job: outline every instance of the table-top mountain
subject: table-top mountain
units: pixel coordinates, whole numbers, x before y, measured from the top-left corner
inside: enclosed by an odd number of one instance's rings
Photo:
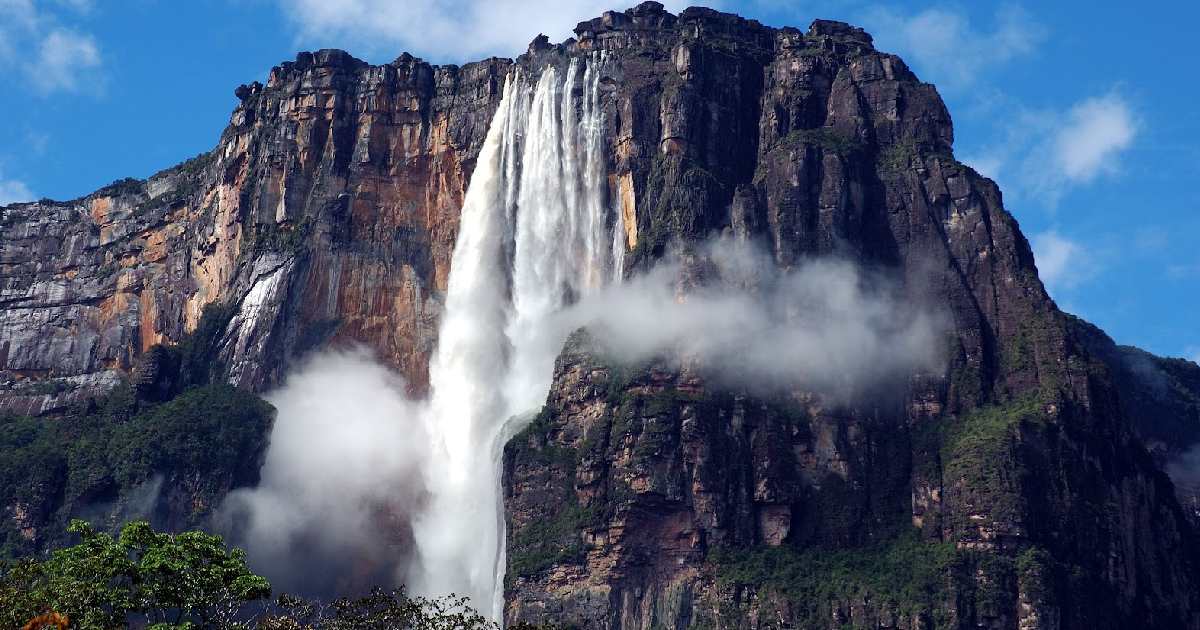
[[[674,14],[647,2],[579,24],[572,39],[556,45],[541,36],[519,57],[439,67],[407,55],[376,67],[335,49],[303,54],[273,69],[265,84],[241,85],[230,121],[214,150],[143,180],[122,180],[78,200],[7,205],[0,210],[0,406],[12,413],[49,420],[126,383],[150,398],[162,372],[179,373],[164,350],[190,338],[209,310],[212,378],[257,393],[275,385],[317,347],[362,343],[406,378],[411,395],[424,395],[465,192],[510,70],[532,73],[579,56],[604,55],[600,92],[608,204],[623,218],[626,277],[680,252],[691,283],[706,282],[700,245],[716,236],[759,244],[780,270],[833,256],[888,278],[902,298],[935,306],[945,324],[942,368],[905,374],[901,386],[848,402],[797,387],[769,392],[710,380],[703,366],[661,359],[625,366],[606,356],[584,330],[573,335],[559,355],[545,409],[505,450],[503,485],[507,539],[506,619],[600,628],[1200,628],[1200,560],[1196,544],[1196,478],[1179,467],[1200,437],[1200,367],[1118,346],[1099,330],[1060,311],[1042,286],[1031,250],[995,184],[954,158],[951,117],[933,85],[923,82],[896,56],[875,49],[870,35],[845,23],[817,20],[806,30],[773,27],[699,7]],[[35,547],[55,510],[52,497],[38,510],[10,497],[2,515]]]

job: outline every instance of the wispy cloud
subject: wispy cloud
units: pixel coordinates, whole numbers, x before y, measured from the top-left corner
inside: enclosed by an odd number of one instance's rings
[[[49,93],[57,91],[74,92],[81,88],[87,73],[102,65],[99,49],[94,39],[89,35],[66,29],[54,29],[42,39],[37,56],[30,67],[31,77],[36,87],[43,93]]]
[[[867,12],[861,20],[874,37],[879,48],[901,54],[915,66],[925,79],[947,89],[961,89],[972,85],[986,71],[1019,57],[1029,55],[1046,36],[1047,30],[1026,11],[1018,6],[1006,6],[995,12],[993,25],[983,27],[973,24],[967,15],[960,11],[938,8],[927,9],[909,16],[890,8],[877,8]]]
[[[1156,226],[1146,226],[1138,228],[1134,234],[1133,242],[1137,249],[1146,252],[1155,252],[1160,251],[1168,247],[1171,242],[1171,233],[1162,227]]]
[[[94,8],[94,4],[93,0],[56,0],[57,3],[80,13],[89,13]]]
[[[0,206],[13,203],[30,201],[34,199],[35,195],[25,183],[17,180],[6,180],[0,179]]]
[[[63,26],[55,13],[28,0],[0,0],[0,77],[6,74],[30,84],[39,94],[46,95],[58,92],[79,92],[90,86],[99,85],[97,70],[103,65],[101,49],[93,36],[78,29]],[[91,3],[77,0],[64,0],[56,4],[82,14],[90,11]]]
[[[24,138],[24,145],[30,153],[37,155],[41,155],[45,153],[50,145],[51,138],[50,134],[30,128],[25,131]]]
[[[572,35],[572,29],[580,20],[599,16],[603,12],[614,8],[611,0],[462,0],[454,2],[439,0],[416,0],[400,3],[389,0],[278,0],[280,8],[297,30],[299,39],[307,45],[326,46],[354,44],[354,49],[396,55],[403,51],[426,57],[435,62],[457,62],[468,61],[491,55],[510,56],[521,53],[535,36],[542,32],[557,42]],[[688,5],[682,0],[670,0],[664,3],[669,9],[676,10]]]
[[[1053,210],[1070,190],[1120,174],[1124,155],[1133,144],[1142,126],[1133,106],[1117,90],[1103,95],[1085,98],[1061,110],[1028,108],[1014,102],[1007,105],[1008,112],[998,140],[992,145],[964,155],[963,161],[983,174],[999,181],[1007,193],[1018,199],[1036,201]]]
[[[1084,99],[1062,113],[1050,112],[1025,117],[1033,123],[1031,130],[1036,131],[1040,126],[1043,139],[1033,141],[1020,168],[1019,182],[1023,189],[1053,209],[1064,194],[1073,187],[1091,183],[1102,176],[1111,176],[1120,172],[1120,159],[1135,139],[1139,125],[1131,107],[1121,95],[1114,91],[1102,96]]]
[[[1095,275],[1096,269],[1095,261],[1081,244],[1063,236],[1053,229],[1033,235],[1031,240],[1040,278],[1052,293],[1073,288]]]
[[[1137,125],[1129,105],[1115,92],[1101,97],[1088,99],[1074,106],[1067,115],[1066,123],[1055,136],[1051,147],[1052,157],[1063,177],[1072,182],[1089,182],[1102,173],[1116,172],[1116,157],[1130,146],[1136,134]]]

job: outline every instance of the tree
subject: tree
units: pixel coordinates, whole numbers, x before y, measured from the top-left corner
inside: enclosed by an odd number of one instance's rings
[[[82,537],[79,544],[55,551],[47,561],[22,560],[8,567],[0,578],[0,617],[6,627],[20,627],[36,616],[55,613],[68,617],[71,627],[92,630],[124,627],[131,616],[144,617],[160,627],[186,627],[192,624],[217,628],[232,621],[244,604],[270,596],[269,581],[248,571],[242,550],[226,548],[220,536],[194,531],[174,535],[154,532],[146,521],[134,521],[123,527],[118,538],[97,531],[84,521],[74,520],[68,530]]]
[[[282,630],[499,630],[499,626],[471,609],[466,598],[452,596],[438,598],[410,597],[403,588],[394,590],[377,588],[364,597],[338,599],[328,604],[282,594],[270,607],[265,604],[271,590],[268,580],[249,571],[242,549],[228,549],[220,536],[197,531],[174,534],[155,532],[144,520],[127,523],[116,538],[76,519],[68,529],[82,538],[77,545],[57,550],[46,560],[23,559],[0,569],[0,627],[28,630],[60,629],[103,630],[126,627],[130,621],[147,621],[149,630],[188,630],[196,628]],[[260,600],[264,606],[251,610],[247,605]],[[520,630],[534,630],[531,626],[519,625]]]
[[[357,598],[341,598],[324,607],[319,603],[284,595],[277,600],[276,611],[261,618],[257,627],[261,630],[359,630],[363,629],[394,630],[500,630],[497,625],[480,615],[468,605],[467,599],[453,596],[437,598],[410,597],[403,588],[392,590],[377,588],[367,595]]]

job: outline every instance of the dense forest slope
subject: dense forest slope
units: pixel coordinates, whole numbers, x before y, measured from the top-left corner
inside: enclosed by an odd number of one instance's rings
[[[504,453],[508,620],[611,628],[791,627],[1200,628],[1200,570],[1193,511],[1184,510],[1169,477],[1200,437],[1200,367],[1117,346],[1099,330],[1060,311],[1044,291],[1030,249],[994,183],[954,159],[951,118],[932,84],[922,83],[898,57],[875,50],[868,33],[840,22],[817,21],[806,31],[774,28],[704,8],[670,14],[654,1],[579,24],[576,38],[556,45],[538,37],[519,59],[435,67],[407,55],[374,67],[337,50],[306,53],[272,70],[266,84],[240,86],[231,122],[214,150],[143,181],[123,180],[79,200],[10,205],[0,210],[0,404],[10,415],[0,447],[26,457],[87,439],[88,418],[105,417],[105,439],[120,442],[131,421],[155,428],[217,398],[237,407],[220,413],[259,428],[238,435],[238,457],[146,463],[132,472],[72,453],[39,495],[23,477],[7,478],[3,519],[10,550],[50,545],[53,522],[92,497],[116,502],[150,482],[166,484],[163,520],[189,526],[211,510],[211,497],[256,480],[244,463],[260,461],[267,410],[210,390],[225,381],[246,392],[264,392],[312,349],[350,342],[364,343],[406,378],[414,394],[424,393],[463,197],[507,73],[515,65],[534,75],[547,65],[604,50],[602,94],[608,199],[625,223],[626,275],[645,269],[672,249],[684,252],[687,285],[712,280],[696,245],[716,234],[761,244],[781,269],[831,255],[893,278],[908,299],[937,305],[948,321],[943,371],[908,375],[902,386],[847,404],[801,389],[770,393],[709,383],[702,367],[663,361],[615,365],[580,331],[560,353],[546,407]],[[87,463],[105,484],[67,483]],[[107,403],[123,394],[119,413]]]

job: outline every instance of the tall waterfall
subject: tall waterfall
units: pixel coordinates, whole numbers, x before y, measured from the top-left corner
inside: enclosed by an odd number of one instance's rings
[[[450,273],[438,347],[430,365],[431,399],[426,421],[436,450],[427,474],[432,503],[413,525],[421,560],[408,580],[416,590],[431,594],[465,594],[482,614],[499,619],[503,609],[504,524],[500,495],[502,445],[524,417],[544,403],[562,337],[549,331],[552,316],[579,297],[620,276],[624,247],[623,226],[608,208],[600,98],[601,53],[593,53],[583,62],[572,58],[565,72],[554,66],[544,67],[535,85],[518,68],[508,77],[465,198]]]

